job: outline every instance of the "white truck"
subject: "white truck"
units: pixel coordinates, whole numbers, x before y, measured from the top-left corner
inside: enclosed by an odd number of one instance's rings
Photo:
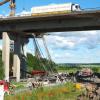
[[[48,14],[51,13],[49,14],[55,13],[53,14],[60,13],[67,13],[75,11],[81,11],[80,6],[79,4],[67,3],[63,3],[65,4],[55,4],[43,6],[33,7],[31,9],[31,13],[32,15],[41,14]]]
[[[66,3],[62,4],[52,4],[44,6],[40,6],[32,7],[30,12],[24,11],[20,13],[13,17],[18,17],[29,16],[33,16],[46,15],[59,14],[66,14],[71,12],[80,11],[81,11],[80,5],[78,4],[69,3]]]

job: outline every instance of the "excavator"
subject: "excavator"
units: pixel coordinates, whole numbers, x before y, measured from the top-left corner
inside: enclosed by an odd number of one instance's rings
[[[10,7],[11,11],[9,15],[10,16],[14,16],[15,14],[15,6],[16,8],[15,0],[4,0],[0,2],[0,6],[1,6],[6,3],[9,2],[10,2]]]

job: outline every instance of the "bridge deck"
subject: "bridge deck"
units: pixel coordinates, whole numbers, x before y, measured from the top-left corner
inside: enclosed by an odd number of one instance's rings
[[[0,32],[6,31],[7,32],[11,32],[24,33],[22,32],[26,33],[29,33],[36,32],[37,35],[39,31],[40,32],[51,32],[68,31],[75,31],[92,30],[100,30],[100,10],[96,10],[98,11],[85,11],[75,12],[64,14],[60,14],[46,15],[32,16],[14,17],[0,18]]]
[[[68,13],[54,14],[50,14],[46,15],[48,14],[43,14],[36,16],[18,16],[12,17],[14,16],[9,16],[4,18],[0,18],[0,23],[7,21],[5,22],[12,22],[10,21],[16,22],[20,20],[21,21],[25,21],[26,20],[31,21],[29,20],[34,21],[35,20],[36,22],[36,18],[38,21],[39,19],[43,20],[52,19],[58,18],[62,18],[62,17],[67,19],[68,17],[68,19],[71,18],[69,19],[73,18],[71,19],[76,18],[81,18],[94,17],[100,17],[100,10],[95,10],[97,11],[81,11]]]

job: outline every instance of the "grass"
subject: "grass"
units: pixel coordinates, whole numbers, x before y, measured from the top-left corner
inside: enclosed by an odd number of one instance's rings
[[[100,66],[92,66],[91,64],[91,67],[72,67],[74,68],[68,67],[60,67],[56,70],[59,72],[65,72],[72,73],[73,72],[74,73],[82,69],[83,68],[88,68],[92,69],[93,72],[97,72],[100,73]]]
[[[65,72],[70,73],[74,73],[78,71],[77,69],[71,69],[67,70],[59,69],[58,72],[62,72],[67,73]]]
[[[62,85],[61,85],[49,87],[42,87],[35,89],[32,91],[28,91],[21,93],[15,95],[5,96],[5,100],[75,100],[77,97],[77,95],[81,94],[83,90],[78,90],[75,88],[75,84],[70,82],[67,83]]]
[[[16,89],[25,88],[26,83],[24,82],[16,82],[12,81],[11,84],[15,85],[15,87]]]

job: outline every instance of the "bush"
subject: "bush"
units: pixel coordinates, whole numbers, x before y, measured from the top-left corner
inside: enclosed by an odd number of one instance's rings
[[[4,69],[3,64],[1,58],[0,59],[0,80],[4,79]]]
[[[94,67],[92,68],[93,72],[99,72],[99,67]]]

